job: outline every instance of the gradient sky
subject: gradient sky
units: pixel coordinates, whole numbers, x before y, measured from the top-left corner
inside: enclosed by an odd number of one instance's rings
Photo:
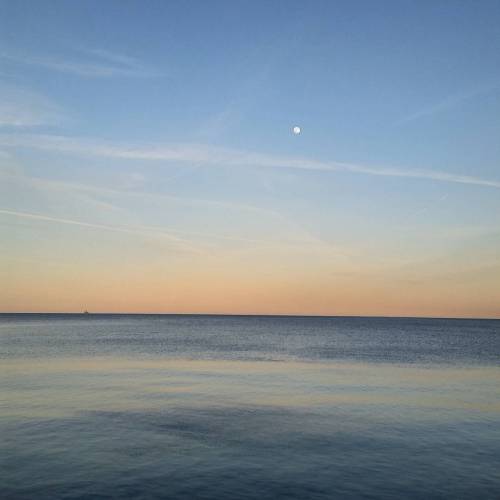
[[[0,311],[180,312],[500,317],[500,1],[192,1],[188,2],[140,1],[11,1],[0,1]],[[300,136],[292,134],[294,124],[303,127]]]

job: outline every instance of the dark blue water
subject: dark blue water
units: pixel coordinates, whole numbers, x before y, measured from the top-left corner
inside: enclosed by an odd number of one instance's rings
[[[416,319],[104,315],[0,315],[1,398],[0,403],[0,497],[5,498],[37,498],[308,499],[344,498],[485,499],[500,498],[500,321]]]

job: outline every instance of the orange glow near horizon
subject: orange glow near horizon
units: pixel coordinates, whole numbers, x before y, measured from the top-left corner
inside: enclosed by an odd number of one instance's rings
[[[25,260],[16,266],[3,270],[7,285],[0,293],[2,312],[90,312],[153,313],[250,314],[399,316],[458,317],[500,317],[496,276],[484,276],[475,294],[471,283],[461,284],[458,280],[453,287],[432,270],[427,270],[427,277],[418,269],[406,273],[374,268],[347,270],[347,264],[341,260],[337,263],[328,261],[327,255],[308,255],[287,253],[285,248],[271,250],[239,253],[216,253],[169,259],[142,261],[127,255],[99,262],[82,252],[78,259],[43,265]]]

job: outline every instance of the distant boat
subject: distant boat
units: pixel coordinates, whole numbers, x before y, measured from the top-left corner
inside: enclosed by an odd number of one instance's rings
[[[83,314],[86,315],[91,314],[87,311],[89,310],[84,310]]]

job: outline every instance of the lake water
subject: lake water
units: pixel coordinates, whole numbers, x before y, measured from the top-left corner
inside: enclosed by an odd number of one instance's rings
[[[0,315],[1,398],[0,403],[0,497],[4,499],[164,498],[169,499],[500,499],[500,321],[427,319],[105,315]]]

